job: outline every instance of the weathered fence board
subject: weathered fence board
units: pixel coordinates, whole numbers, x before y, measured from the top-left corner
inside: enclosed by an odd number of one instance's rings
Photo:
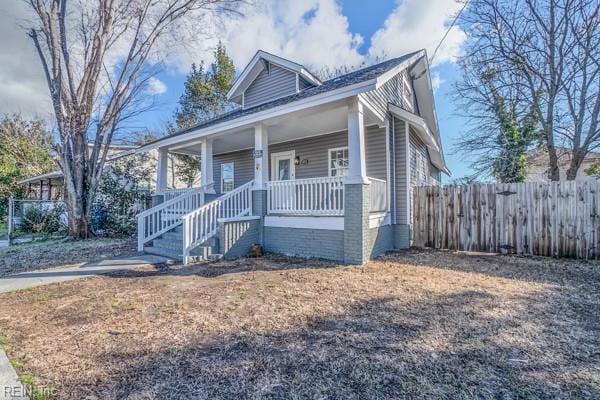
[[[413,242],[414,246],[474,251],[516,253],[558,257],[599,258],[600,249],[600,182],[590,180],[581,182],[524,183],[506,184],[482,184],[441,187],[437,186],[415,187],[413,195]]]

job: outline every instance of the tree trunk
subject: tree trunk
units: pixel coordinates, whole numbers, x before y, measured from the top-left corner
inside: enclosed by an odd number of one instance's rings
[[[572,156],[569,167],[566,174],[566,179],[571,181],[576,179],[579,170],[584,160],[585,152],[577,150],[578,151],[573,151]]]
[[[85,205],[83,201],[84,196],[80,195],[74,191],[71,184],[67,189],[68,194],[65,199],[67,209],[67,213],[69,233],[68,235],[74,239],[88,239],[90,236],[90,228]],[[67,178],[66,173],[64,178]]]
[[[551,181],[560,181],[560,171],[558,162],[558,158],[557,154],[556,149],[553,144],[548,144],[549,164],[549,170],[550,172],[549,177]]]

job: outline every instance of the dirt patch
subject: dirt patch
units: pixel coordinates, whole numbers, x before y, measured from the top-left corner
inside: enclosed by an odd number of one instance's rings
[[[130,239],[95,239],[82,241],[73,241],[51,240],[14,245],[6,248],[0,248],[0,276],[21,272],[48,268],[85,262],[94,261],[105,258],[121,256],[136,253],[135,243]]]
[[[160,399],[221,398],[453,398],[476,399],[556,398],[600,398],[600,345],[599,298],[600,266],[591,263],[507,256],[474,256],[432,251],[414,251],[390,255],[361,267],[341,266],[325,262],[272,257],[175,268],[163,267],[67,282],[0,296],[0,331],[7,336],[9,356],[20,364],[21,372],[35,376],[39,384],[56,386],[56,398]]]

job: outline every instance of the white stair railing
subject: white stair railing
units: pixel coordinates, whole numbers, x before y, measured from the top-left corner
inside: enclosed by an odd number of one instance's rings
[[[370,186],[370,211],[375,212],[382,212],[387,211],[387,181],[370,177],[369,176]]]
[[[197,209],[182,216],[183,230],[183,260],[184,264],[189,263],[191,251],[212,237],[217,233],[218,219],[241,217],[240,216],[250,215],[252,208],[252,189],[255,181],[251,181],[243,185],[205,205]]]
[[[138,216],[138,251],[143,251],[144,244],[181,224],[181,217],[191,211],[200,207],[204,204],[204,199],[205,187],[196,188],[142,212]]]
[[[338,176],[336,177],[325,177],[267,182],[267,210],[269,214],[310,215],[344,215],[344,176]]]

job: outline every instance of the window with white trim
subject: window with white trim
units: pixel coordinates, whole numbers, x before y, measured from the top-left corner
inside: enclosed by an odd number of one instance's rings
[[[329,149],[328,166],[329,176],[333,177],[336,176],[346,176],[348,173],[348,147],[341,147],[337,148]]]
[[[221,164],[221,192],[223,193],[228,192],[234,189],[234,164],[235,163],[231,162]]]

